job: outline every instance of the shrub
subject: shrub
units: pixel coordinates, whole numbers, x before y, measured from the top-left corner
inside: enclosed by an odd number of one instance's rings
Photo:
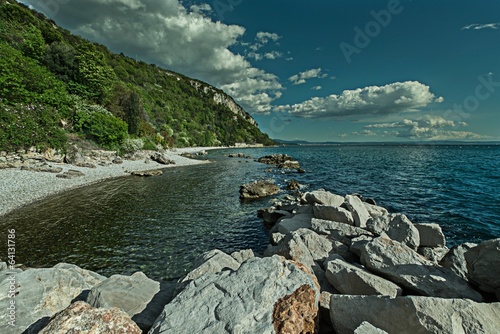
[[[141,139],[132,139],[128,138],[123,141],[121,148],[124,153],[133,153],[140,150],[144,147],[144,141]]]

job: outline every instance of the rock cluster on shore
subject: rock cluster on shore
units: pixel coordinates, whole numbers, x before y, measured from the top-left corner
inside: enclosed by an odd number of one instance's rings
[[[14,281],[16,291],[16,328],[8,327],[8,315],[0,314],[0,333],[22,333],[26,330],[45,333],[61,333],[75,325],[107,332],[154,333],[451,333],[495,333],[500,325],[500,239],[484,241],[478,245],[468,243],[448,249],[443,232],[438,224],[413,224],[404,214],[390,213],[382,207],[365,202],[353,195],[341,196],[322,190],[305,193],[294,200],[284,200],[259,212],[272,226],[270,243],[262,257],[255,255],[250,249],[228,254],[216,249],[202,254],[189,273],[176,282],[164,283],[153,281],[140,272],[130,276],[114,275],[108,278],[73,265],[60,264],[52,268],[20,270],[9,275],[5,264],[0,266],[0,289],[7,292]],[[5,294],[0,297],[0,308],[7,309],[10,299]]]

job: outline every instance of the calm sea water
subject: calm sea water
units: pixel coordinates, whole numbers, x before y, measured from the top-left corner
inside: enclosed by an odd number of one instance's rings
[[[51,266],[61,262],[70,262],[105,275],[128,274],[141,270],[151,278],[169,280],[182,276],[200,253],[215,248],[228,252],[251,247],[256,253],[263,252],[268,240],[268,232],[256,216],[256,209],[270,205],[270,198],[241,204],[238,192],[240,184],[256,179],[271,178],[284,187],[289,179],[296,179],[308,190],[323,188],[339,194],[358,193],[374,199],[391,212],[404,212],[414,223],[439,223],[446,234],[449,246],[467,241],[475,242],[500,237],[500,145],[463,146],[369,145],[308,146],[240,150],[246,154],[256,157],[274,153],[286,153],[298,159],[307,173],[264,172],[270,167],[250,160],[224,157],[235,150],[212,151],[208,157],[213,163],[204,165],[169,169],[160,177],[150,178],[128,177],[114,179],[54,196],[1,218],[0,236],[4,241],[7,228],[16,228],[17,262],[30,266]]]

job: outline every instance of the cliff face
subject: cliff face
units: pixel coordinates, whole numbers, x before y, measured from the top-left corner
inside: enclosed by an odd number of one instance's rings
[[[199,92],[209,96],[211,95],[213,100],[217,103],[226,106],[232,112],[236,115],[241,117],[254,126],[258,127],[257,123],[250,114],[245,111],[241,106],[236,103],[232,97],[219,90],[214,87],[204,83],[195,80],[191,80],[190,84],[196,88]]]

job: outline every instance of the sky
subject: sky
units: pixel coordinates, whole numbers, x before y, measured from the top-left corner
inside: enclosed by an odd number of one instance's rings
[[[222,89],[230,95],[256,119],[261,129],[275,139],[323,142],[475,140],[481,141],[500,140],[500,2],[496,0],[285,0],[211,0],[205,1],[157,0],[24,0],[22,2],[41,12],[72,33],[105,45],[111,50],[199,79]]]

